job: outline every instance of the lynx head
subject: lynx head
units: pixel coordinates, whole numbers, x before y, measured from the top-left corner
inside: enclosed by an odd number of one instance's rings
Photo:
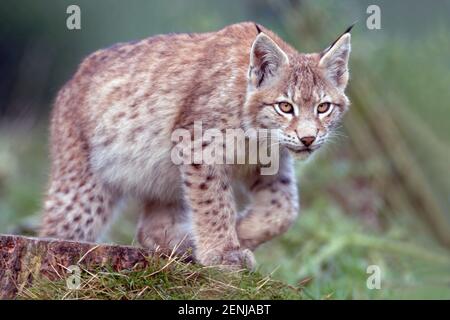
[[[251,47],[246,106],[245,107],[248,118],[247,124],[254,129],[276,129],[280,145],[286,148],[298,159],[304,159],[323,145],[336,129],[349,105],[349,101],[344,92],[349,78],[348,63],[351,45],[350,27],[346,32],[339,37],[335,42],[322,52],[310,54],[301,54],[285,45],[284,51],[273,39],[263,32],[258,34]]]

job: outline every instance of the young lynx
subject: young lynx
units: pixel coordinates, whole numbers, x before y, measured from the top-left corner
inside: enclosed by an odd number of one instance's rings
[[[348,62],[350,50],[350,35],[348,30],[323,52],[310,54],[300,54],[269,30],[254,23],[239,23],[211,33],[161,35],[132,43],[120,44],[94,53],[84,60],[75,75],[59,92],[52,115],[50,141],[52,165],[41,235],[75,240],[96,241],[111,219],[120,199],[132,197],[140,201],[142,210],[136,237],[145,248],[193,248],[196,260],[205,265],[254,266],[253,251],[260,244],[286,231],[298,214],[299,206],[293,159],[304,159],[323,145],[339,123],[349,103],[344,91],[348,80]],[[201,121],[204,128],[216,128],[224,132],[228,128],[255,129],[276,129],[279,143],[279,171],[272,175],[261,175],[261,164],[174,164],[170,154],[174,144],[170,134],[177,129],[192,130],[196,121]]]

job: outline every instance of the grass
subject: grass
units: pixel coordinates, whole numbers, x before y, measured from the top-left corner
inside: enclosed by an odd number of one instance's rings
[[[294,285],[302,285],[305,294],[312,299],[404,299],[410,297],[426,299],[450,299],[450,256],[448,251],[429,241],[423,232],[412,233],[406,222],[393,222],[388,230],[376,231],[366,226],[361,220],[347,215],[335,208],[327,206],[323,203],[316,203],[313,207],[303,211],[303,215],[296,224],[285,236],[262,247],[257,253],[257,258],[262,267],[261,272],[273,272],[274,277]],[[381,290],[369,290],[366,284],[369,275],[366,269],[371,265],[377,265],[381,271]]]
[[[72,290],[67,288],[65,279],[52,281],[42,278],[35,281],[31,287],[26,289],[20,294],[19,299],[112,299],[116,300],[157,299],[167,300],[188,299],[268,299],[272,300],[285,299],[301,299],[303,295],[300,288],[288,285],[257,272],[251,272],[243,270],[228,272],[213,268],[203,267],[190,263],[183,263],[178,258],[168,259],[156,258],[149,261],[149,266],[142,270],[124,270],[117,273],[110,268],[96,268],[92,270],[82,270],[81,283],[79,290]]]

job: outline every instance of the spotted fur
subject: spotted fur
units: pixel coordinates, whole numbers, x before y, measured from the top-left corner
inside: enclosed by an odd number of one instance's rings
[[[341,118],[349,103],[344,91],[348,78],[347,61],[350,48],[350,35],[346,33],[324,52],[312,54],[300,54],[268,29],[251,23],[239,23],[215,32],[199,34],[177,34],[157,36],[132,43],[119,44],[96,52],[85,59],[72,79],[62,88],[57,97],[51,118],[51,175],[45,202],[41,235],[75,240],[96,241],[111,220],[121,198],[132,197],[142,202],[142,213],[138,228],[138,241],[146,247],[185,248],[192,247],[198,262],[209,265],[253,266],[254,259],[251,251],[264,242],[286,231],[293,222],[299,211],[297,185],[293,168],[293,158],[303,158],[314,150],[304,151],[300,141],[304,135],[315,136],[314,149],[322,144]],[[223,165],[189,164],[176,166],[169,157],[172,148],[171,133],[178,128],[192,129],[194,122],[200,119],[207,128],[217,128],[223,131],[228,128],[268,128],[278,130],[281,137],[280,169],[276,175],[262,176],[259,164]],[[325,118],[318,117],[314,110],[325,98],[334,104],[334,111]],[[296,111],[291,115],[277,113],[276,105],[280,99],[293,105]]]

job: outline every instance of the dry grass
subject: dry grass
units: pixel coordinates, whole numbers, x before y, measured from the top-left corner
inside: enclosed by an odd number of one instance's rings
[[[184,263],[181,258],[170,257],[166,258],[158,257],[149,261],[148,267],[144,269],[127,270],[115,271],[108,267],[100,267],[92,269],[82,269],[80,286],[78,290],[68,289],[64,278],[55,281],[51,281],[45,278],[35,279],[32,286],[23,290],[19,295],[19,299],[81,299],[86,300],[109,299],[119,300],[158,299],[166,300],[179,299],[299,299],[303,297],[301,289],[283,283],[272,279],[270,275],[264,276],[257,272],[250,272],[245,270],[225,271],[210,267],[204,267],[191,263]]]

